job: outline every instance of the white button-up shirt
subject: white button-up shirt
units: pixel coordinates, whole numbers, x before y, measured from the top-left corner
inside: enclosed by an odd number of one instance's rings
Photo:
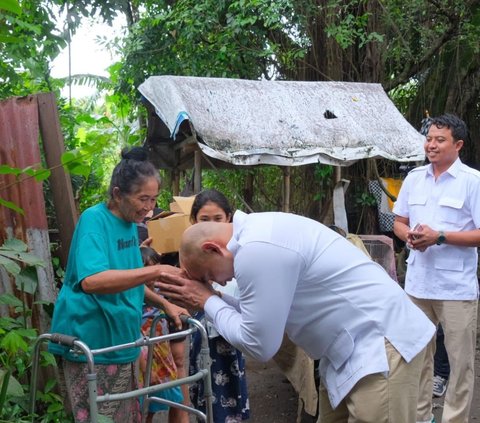
[[[411,171],[405,180],[393,209],[394,213],[408,219],[411,229],[417,224],[425,224],[437,231],[452,232],[466,231],[480,228],[480,172],[465,165],[458,158],[448,170],[435,179],[433,173],[432,165],[423,166]],[[406,291],[415,298],[445,300],[476,300],[479,293],[477,274],[477,266],[478,256],[476,247],[466,247],[443,244],[430,246],[423,252],[411,249],[409,256],[405,284]]]
[[[293,342],[305,350],[311,358],[320,360],[319,371],[333,407],[337,406],[361,378],[372,373],[388,373],[389,367],[385,349],[385,338],[391,343],[408,363],[430,342],[436,328],[379,265],[370,260],[365,254],[341,236],[320,223],[296,215],[280,213],[259,213],[247,215],[236,211],[233,222],[233,235],[227,246],[234,256],[234,270],[240,293],[239,300],[224,294],[223,300],[216,296],[209,297],[205,305],[205,311],[223,337],[238,349],[260,360],[269,360],[280,347],[285,330]]]

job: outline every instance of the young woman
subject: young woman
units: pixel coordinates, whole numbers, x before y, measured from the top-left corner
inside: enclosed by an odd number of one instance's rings
[[[73,336],[84,342],[92,349],[97,349],[132,342],[139,338],[142,316],[142,307],[144,299],[158,304],[158,296],[153,296],[144,284],[155,280],[161,272],[180,272],[178,268],[162,265],[143,267],[139,246],[136,223],[142,222],[145,216],[155,206],[160,186],[160,181],[157,169],[148,161],[146,151],[137,147],[122,151],[122,159],[113,172],[110,184],[108,202],[96,205],[84,211],[77,224],[71,244],[64,282],[55,305],[51,332]],[[76,422],[90,422],[85,358],[81,355],[72,354],[69,349],[58,344],[50,343],[49,350],[56,355],[61,375],[60,382],[64,389],[66,406],[71,408]],[[137,388],[137,361],[141,348],[131,348],[94,356],[98,381],[98,393],[121,393]],[[104,402],[99,404],[99,414],[110,417],[113,421],[130,422],[141,422],[138,399]],[[183,309],[179,308],[178,312],[174,313],[176,324],[181,325],[179,315]]]
[[[240,422],[249,418],[249,405],[245,372],[245,363],[242,353],[229,344],[218,334],[213,326],[204,319],[204,312],[198,313],[193,317],[203,321],[209,335],[209,345],[212,362],[211,370],[212,388],[214,397],[213,406],[213,420],[217,423],[231,423]],[[217,190],[211,189],[203,191],[197,195],[193,203],[190,217],[193,224],[203,221],[230,222],[232,217],[232,210],[225,196]],[[197,332],[192,337],[190,356],[190,374],[195,373],[198,369],[198,359],[202,340]],[[200,382],[191,386],[190,395],[192,402],[196,408],[205,411],[205,405],[203,399],[203,383]],[[223,287],[213,282],[214,287],[221,296],[223,292],[236,296],[237,286],[235,281],[230,281]]]

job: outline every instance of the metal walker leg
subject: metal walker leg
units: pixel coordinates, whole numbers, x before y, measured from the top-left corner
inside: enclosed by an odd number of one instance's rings
[[[206,330],[200,322],[187,316],[182,316],[182,320],[194,327],[177,333],[154,337],[143,337],[133,342],[100,349],[92,350],[83,342],[74,337],[62,334],[48,333],[40,335],[35,342],[32,369],[30,401],[30,412],[32,416],[32,422],[35,410],[36,392],[39,364],[40,346],[44,341],[48,341],[69,347],[76,352],[85,356],[88,369],[87,375],[91,423],[98,423],[99,418],[98,409],[99,402],[123,400],[135,397],[144,397],[144,405],[148,411],[148,401],[158,402],[181,409],[195,415],[200,419],[208,423],[213,423],[212,403],[213,399],[210,372],[211,361]],[[111,394],[107,393],[99,396],[97,392],[97,376],[94,365],[94,355],[135,347],[141,347],[145,345],[149,347],[145,380],[145,387],[119,394]],[[172,339],[184,337],[194,332],[196,330],[200,331],[202,340],[200,356],[201,369],[194,375],[150,387],[150,376],[153,359],[153,344],[160,342],[164,342]],[[150,394],[181,385],[195,382],[204,378],[204,394],[206,405],[206,414],[196,409],[161,398],[147,398]],[[159,316],[152,324],[153,331]]]

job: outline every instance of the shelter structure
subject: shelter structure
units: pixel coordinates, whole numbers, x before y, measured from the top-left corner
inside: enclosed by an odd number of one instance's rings
[[[382,158],[403,162],[424,160],[423,136],[408,123],[388,97],[380,84],[369,83],[276,81],[172,76],[152,76],[138,87],[148,111],[148,128],[146,141],[152,160],[158,168],[176,171],[195,168],[194,191],[200,191],[202,166],[215,167],[250,166],[266,164],[284,166],[284,211],[288,211],[289,167],[317,163],[346,166],[365,158]],[[341,172],[336,171],[337,182],[341,180]]]

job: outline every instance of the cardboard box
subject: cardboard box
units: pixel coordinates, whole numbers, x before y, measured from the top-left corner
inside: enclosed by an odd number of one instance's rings
[[[174,197],[174,202],[170,203],[170,211],[164,211],[147,221],[148,235],[153,239],[151,247],[160,253],[165,253],[178,252],[180,245],[181,237],[184,231],[191,225],[190,220],[190,212],[195,196],[190,197]]]

